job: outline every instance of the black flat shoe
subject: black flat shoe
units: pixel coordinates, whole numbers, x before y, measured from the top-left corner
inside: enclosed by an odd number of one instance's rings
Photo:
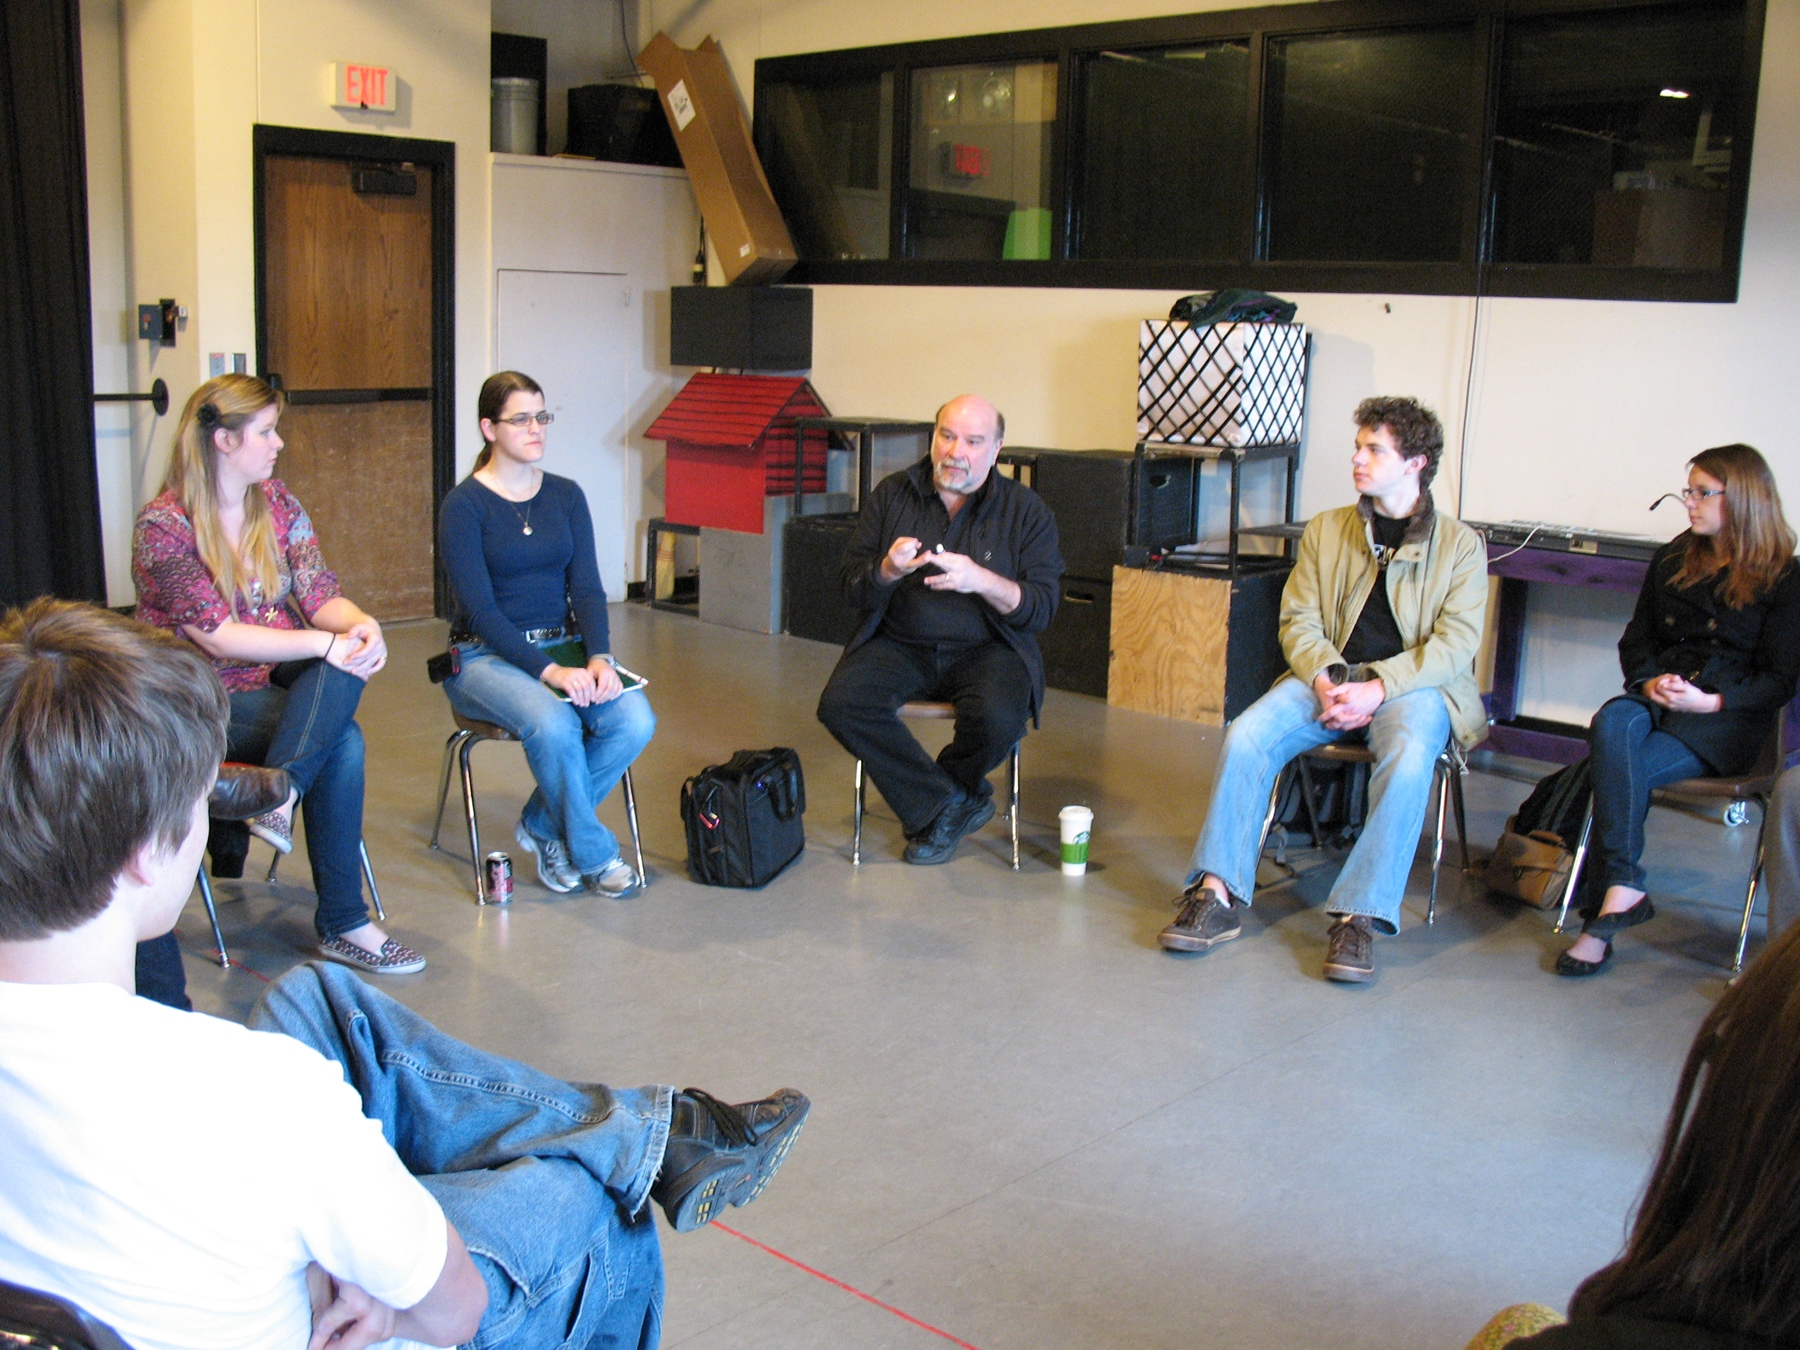
[[[1555,964],[1555,971],[1559,976],[1570,977],[1582,977],[1597,974],[1609,963],[1613,953],[1612,945],[1608,940],[1600,960],[1591,962],[1572,957],[1568,950],[1559,955]]]
[[[1583,924],[1582,933],[1608,941],[1627,929],[1648,921],[1654,917],[1655,912],[1649,896],[1645,895],[1627,910],[1599,915]]]

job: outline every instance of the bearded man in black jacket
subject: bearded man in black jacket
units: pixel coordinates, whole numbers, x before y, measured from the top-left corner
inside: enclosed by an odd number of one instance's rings
[[[994,813],[988,774],[1003,761],[1042,706],[1045,676],[1035,636],[1049,625],[1057,603],[1062,566],[1054,517],[1035,493],[993,470],[1004,439],[1004,418],[987,400],[965,394],[946,403],[937,414],[930,456],[880,482],[863,509],[843,567],[840,584],[863,619],[822,693],[817,715],[844,747],[860,759],[907,832],[906,861],[917,864],[947,863],[962,837],[980,828]],[[955,706],[954,739],[933,761],[899,719],[898,708],[911,700],[947,701]]]

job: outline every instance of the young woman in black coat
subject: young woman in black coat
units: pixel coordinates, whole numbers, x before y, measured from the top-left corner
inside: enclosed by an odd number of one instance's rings
[[[1591,975],[1606,966],[1616,934],[1654,917],[1640,860],[1651,790],[1682,778],[1741,773],[1751,769],[1800,677],[1800,570],[1794,566],[1795,534],[1786,521],[1769,466],[1755,448],[1737,444],[1708,449],[1689,462],[1688,488],[1682,493],[1690,528],[1656,552],[1619,648],[1627,693],[1606,703],[1592,719],[1590,753],[1594,801],[1582,936],[1557,960],[1556,971],[1565,976]]]

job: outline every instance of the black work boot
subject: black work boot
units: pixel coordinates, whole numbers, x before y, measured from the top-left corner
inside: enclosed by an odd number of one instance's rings
[[[757,1197],[782,1162],[800,1132],[811,1106],[807,1097],[788,1087],[760,1101],[729,1106],[701,1090],[687,1088],[676,1094],[672,1105],[670,1131],[662,1166],[650,1192],[677,1231],[692,1231],[714,1220],[725,1205],[742,1206]]]

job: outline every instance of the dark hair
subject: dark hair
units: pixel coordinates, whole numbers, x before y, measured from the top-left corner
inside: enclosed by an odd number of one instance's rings
[[[1793,562],[1797,538],[1785,518],[1776,483],[1764,457],[1750,445],[1736,443],[1703,450],[1688,465],[1716,479],[1725,489],[1722,530],[1715,536],[1687,535],[1680,566],[1671,578],[1671,585],[1688,587],[1724,571],[1721,596],[1731,608],[1741,608],[1768,591]]]
[[[1582,1282],[1570,1305],[1571,1318],[1595,1317],[1627,1304],[1655,1308],[1649,1315],[1788,1345],[1800,1331],[1800,1052],[1800,924],[1776,937],[1705,1018],[1683,1067],[1659,1154],[1622,1257]]]
[[[78,927],[107,908],[120,873],[132,855],[148,841],[172,851],[188,836],[197,802],[224,754],[228,697],[208,661],[188,642],[93,605],[43,598],[0,619],[0,941],[29,941]]]
[[[478,425],[482,421],[497,421],[510,397],[515,393],[528,392],[544,396],[541,386],[529,376],[517,371],[502,371],[489,376],[479,392],[477,409]],[[484,443],[473,465],[473,471],[484,467],[492,457],[492,444],[484,435]]]
[[[1444,430],[1436,414],[1412,397],[1383,396],[1365,399],[1356,408],[1352,418],[1359,428],[1374,429],[1385,426],[1396,441],[1404,459],[1422,456],[1427,460],[1419,475],[1420,491],[1426,491],[1435,477],[1444,447]]]

